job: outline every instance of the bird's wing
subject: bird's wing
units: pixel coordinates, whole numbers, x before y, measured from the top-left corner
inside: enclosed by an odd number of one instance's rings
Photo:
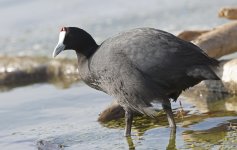
[[[195,67],[202,69],[202,66],[215,65],[219,64],[216,60],[209,57],[199,48],[193,44],[182,40],[169,33],[159,30],[148,28],[142,28],[140,29],[135,29],[128,32],[122,33],[115,37],[108,40],[110,42],[105,42],[107,45],[107,53],[113,53],[112,55],[116,57],[118,56],[118,61],[123,62],[125,58],[129,60],[135,67],[148,77],[162,86],[173,86],[172,81],[177,80],[184,79],[189,76],[188,73],[189,70],[195,69]],[[209,68],[203,70],[206,70],[209,72]],[[114,43],[112,44],[108,44],[106,43]]]
[[[193,44],[182,40],[168,33],[164,32],[158,32],[157,35],[162,37],[160,38],[150,37],[152,38],[145,42],[144,50],[147,51],[142,53],[146,55],[134,57],[135,50],[129,55],[131,59],[136,65],[140,69],[146,74],[151,77],[153,81],[162,86],[167,88],[169,90],[174,90],[179,89],[181,91],[194,85],[205,79],[219,79],[209,66],[218,66],[218,61],[209,57],[199,48]],[[150,48],[145,47],[150,47]]]
[[[192,44],[188,43],[177,38],[171,34],[161,31],[153,29],[145,29],[137,29],[122,33],[103,42],[103,43],[93,57],[91,61],[92,65],[90,65],[92,72],[94,71],[95,76],[100,77],[101,88],[109,94],[119,99],[123,100],[120,104],[125,107],[127,106],[141,112],[149,115],[153,114],[150,108],[150,103],[153,98],[163,97],[166,96],[166,90],[173,86],[175,82],[180,83],[181,78],[183,81],[187,80],[192,81],[187,78],[187,69],[194,66],[211,65],[214,61],[207,56],[197,47]]]
[[[217,61],[209,57],[199,48],[193,44],[182,40],[169,33],[162,31],[153,29],[155,30],[144,32],[145,36],[133,36],[130,41],[127,47],[122,49],[122,53],[125,53],[126,56],[129,57],[132,62],[142,70],[146,72],[152,71],[156,69],[156,68],[163,69],[176,70],[180,69],[185,68],[201,65],[216,65]]]

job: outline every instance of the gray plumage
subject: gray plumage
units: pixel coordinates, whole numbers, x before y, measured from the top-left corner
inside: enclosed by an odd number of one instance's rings
[[[166,32],[159,30],[148,28],[140,28],[127,31],[108,39],[103,42],[98,49],[89,60],[79,65],[79,72],[82,78],[88,85],[105,92],[115,97],[124,108],[128,107],[150,116],[154,116],[153,111],[147,111],[151,107],[150,102],[162,100],[164,98],[172,98],[176,99],[183,89],[184,90],[206,79],[218,79],[209,66],[217,66],[217,61],[209,57],[198,47],[188,42],[186,42]]]
[[[132,120],[132,111],[136,111],[154,117],[156,113],[155,109],[152,107],[151,102],[161,102],[163,107],[167,114],[170,126],[175,127],[175,124],[170,104],[170,99],[176,100],[182,91],[200,82],[200,81],[209,79],[216,80],[220,80],[210,68],[218,66],[218,61],[207,56],[200,48],[189,42],[184,41],[169,33],[159,30],[151,28],[140,28],[121,33],[104,41],[101,45],[97,45],[92,37],[82,29],[71,27],[61,29],[67,32],[63,44],[66,49],[73,49],[77,52],[79,67],[79,73],[83,81],[88,85],[95,89],[100,90],[116,98],[118,102],[125,110],[126,125],[125,134],[130,136]],[[57,52],[57,46],[55,50]]]

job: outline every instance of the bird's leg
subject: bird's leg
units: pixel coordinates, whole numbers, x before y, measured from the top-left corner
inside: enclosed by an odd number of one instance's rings
[[[126,137],[131,136],[131,130],[133,118],[133,112],[130,110],[125,110],[125,133],[124,133]]]
[[[171,128],[170,135],[169,143],[166,148],[168,150],[176,150],[177,149],[176,146],[176,128]]]
[[[162,106],[167,115],[168,123],[169,121],[169,126],[172,128],[176,128],[176,125],[173,114],[170,101],[169,99],[165,99],[162,104]]]

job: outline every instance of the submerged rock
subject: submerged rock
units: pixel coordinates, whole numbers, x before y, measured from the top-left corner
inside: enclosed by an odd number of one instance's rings
[[[64,150],[64,146],[63,145],[50,142],[50,141],[41,140],[37,142],[37,146],[38,150]]]

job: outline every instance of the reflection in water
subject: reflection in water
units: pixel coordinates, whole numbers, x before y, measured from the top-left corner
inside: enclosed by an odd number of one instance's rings
[[[168,125],[167,119],[166,118],[166,114],[162,111],[161,111],[156,119],[151,119],[150,117],[144,116],[138,116],[134,117],[134,119],[132,131],[134,131],[136,132],[136,136],[133,136],[136,137],[143,137],[145,132],[148,130],[159,127],[163,127]],[[124,123],[124,118],[120,118],[122,119],[114,120],[110,121],[102,125],[109,128],[124,128],[125,124]],[[170,150],[175,150],[176,148],[176,142],[175,144],[176,136],[176,129],[171,129],[170,132],[169,142],[167,146],[167,149]],[[133,141],[132,135],[132,137],[126,137],[127,143],[129,147],[130,150],[134,150],[136,147],[136,146]],[[181,120],[181,118],[177,118],[178,122],[182,121]]]
[[[174,150],[178,149],[176,147],[176,129],[171,129],[170,131],[170,135],[168,144],[166,148],[168,150]],[[129,148],[129,150],[134,150],[136,149],[136,145],[135,147],[132,137],[126,137],[128,146]]]
[[[234,120],[228,120],[227,123],[222,124],[218,125],[218,126],[203,130],[187,130],[183,132],[183,137],[187,144],[187,145],[191,145],[193,147],[197,147],[201,148],[206,149],[210,148],[214,146],[217,148],[227,149],[225,148],[232,149],[236,149],[237,147],[237,128],[236,130],[237,124],[237,119],[232,119]]]
[[[192,149],[193,147],[205,149],[209,147],[210,148],[214,146],[219,148],[224,147],[225,144],[231,144],[231,148],[237,149],[237,119],[228,120],[229,117],[237,116],[237,97],[224,94],[218,94],[208,92],[210,93],[202,93],[198,95],[185,93],[185,100],[182,102],[189,104],[190,108],[188,109],[184,107],[184,116],[179,116],[179,109],[174,109],[175,119],[178,125],[181,130],[181,134],[184,141],[184,145],[182,148]],[[145,140],[146,136],[143,134],[148,130],[155,128],[163,127],[168,125],[165,114],[162,110],[156,119],[152,119],[148,117],[144,116],[135,116],[133,124],[133,132],[136,132],[138,137],[142,136]],[[177,149],[176,136],[176,131],[171,131],[168,144],[166,148],[170,150]],[[104,124],[104,126],[111,128],[124,128],[124,119],[122,118],[118,120],[114,120]],[[131,138],[127,138],[127,142],[130,149],[135,149],[138,145],[134,145],[133,140],[135,140]],[[208,123],[208,120],[212,120],[213,118],[214,122]],[[228,140],[231,139],[231,142]]]
[[[200,113],[206,113],[220,111],[233,111],[237,112],[237,96],[233,95],[229,95],[225,93],[207,92],[196,93],[190,92],[185,92],[183,96],[185,97],[185,100],[193,105],[198,109]]]
[[[46,82],[51,84],[60,89],[65,89],[69,88],[74,84],[78,83],[79,81],[79,79],[75,78],[69,78],[65,77],[61,78],[59,77],[57,78],[45,78],[42,80],[35,81],[35,79],[31,82],[32,81],[27,82],[23,82],[8,84],[7,85],[3,84],[0,83],[0,92],[4,92],[9,91],[15,88],[20,87],[28,86],[34,84],[40,83],[44,83]]]
[[[225,121],[224,123],[221,121],[218,122],[218,117],[223,118],[230,116],[237,116],[237,96],[232,96],[225,93],[221,93],[208,91],[197,92],[189,92],[184,92],[185,100],[190,103],[196,107],[200,114],[197,118],[198,118],[197,122],[194,122],[194,124],[201,123],[201,121],[206,121],[203,119],[213,118],[213,119],[217,118],[216,125],[209,125],[212,123],[209,123],[205,126],[210,126],[206,129],[202,130],[198,129],[194,130],[185,130],[183,133],[183,138],[185,142],[186,140],[186,145],[189,145],[191,148],[196,147],[203,149],[208,149],[214,147],[217,149],[237,149],[237,135],[236,133],[237,129],[233,130],[233,125],[235,129],[237,120],[236,119]],[[234,140],[235,144],[232,144]],[[201,127],[204,125],[200,125]]]
[[[132,130],[136,132],[137,136],[143,136],[143,135],[146,131],[157,127],[166,126],[168,123],[166,117],[166,115],[162,110],[158,115],[156,119],[151,119],[150,117],[142,115],[136,116],[134,118],[132,129]],[[107,122],[103,124],[102,125],[109,128],[124,128],[125,124],[124,122],[124,118],[121,118],[117,120],[114,120]]]
[[[53,59],[46,57],[40,57],[22,56],[18,57],[4,56],[0,56],[0,91],[6,91],[16,87],[24,86],[37,83],[52,83],[57,86],[59,86],[63,88],[67,88],[79,78],[77,69],[78,65],[76,60],[72,59],[62,58],[64,59]]]
[[[169,144],[168,144],[166,149],[169,150],[176,150],[177,149],[176,146],[176,129],[171,129],[170,133]]]
[[[126,139],[128,144],[129,150],[135,150],[135,146],[133,142],[133,140],[131,136],[130,136],[126,137]]]

